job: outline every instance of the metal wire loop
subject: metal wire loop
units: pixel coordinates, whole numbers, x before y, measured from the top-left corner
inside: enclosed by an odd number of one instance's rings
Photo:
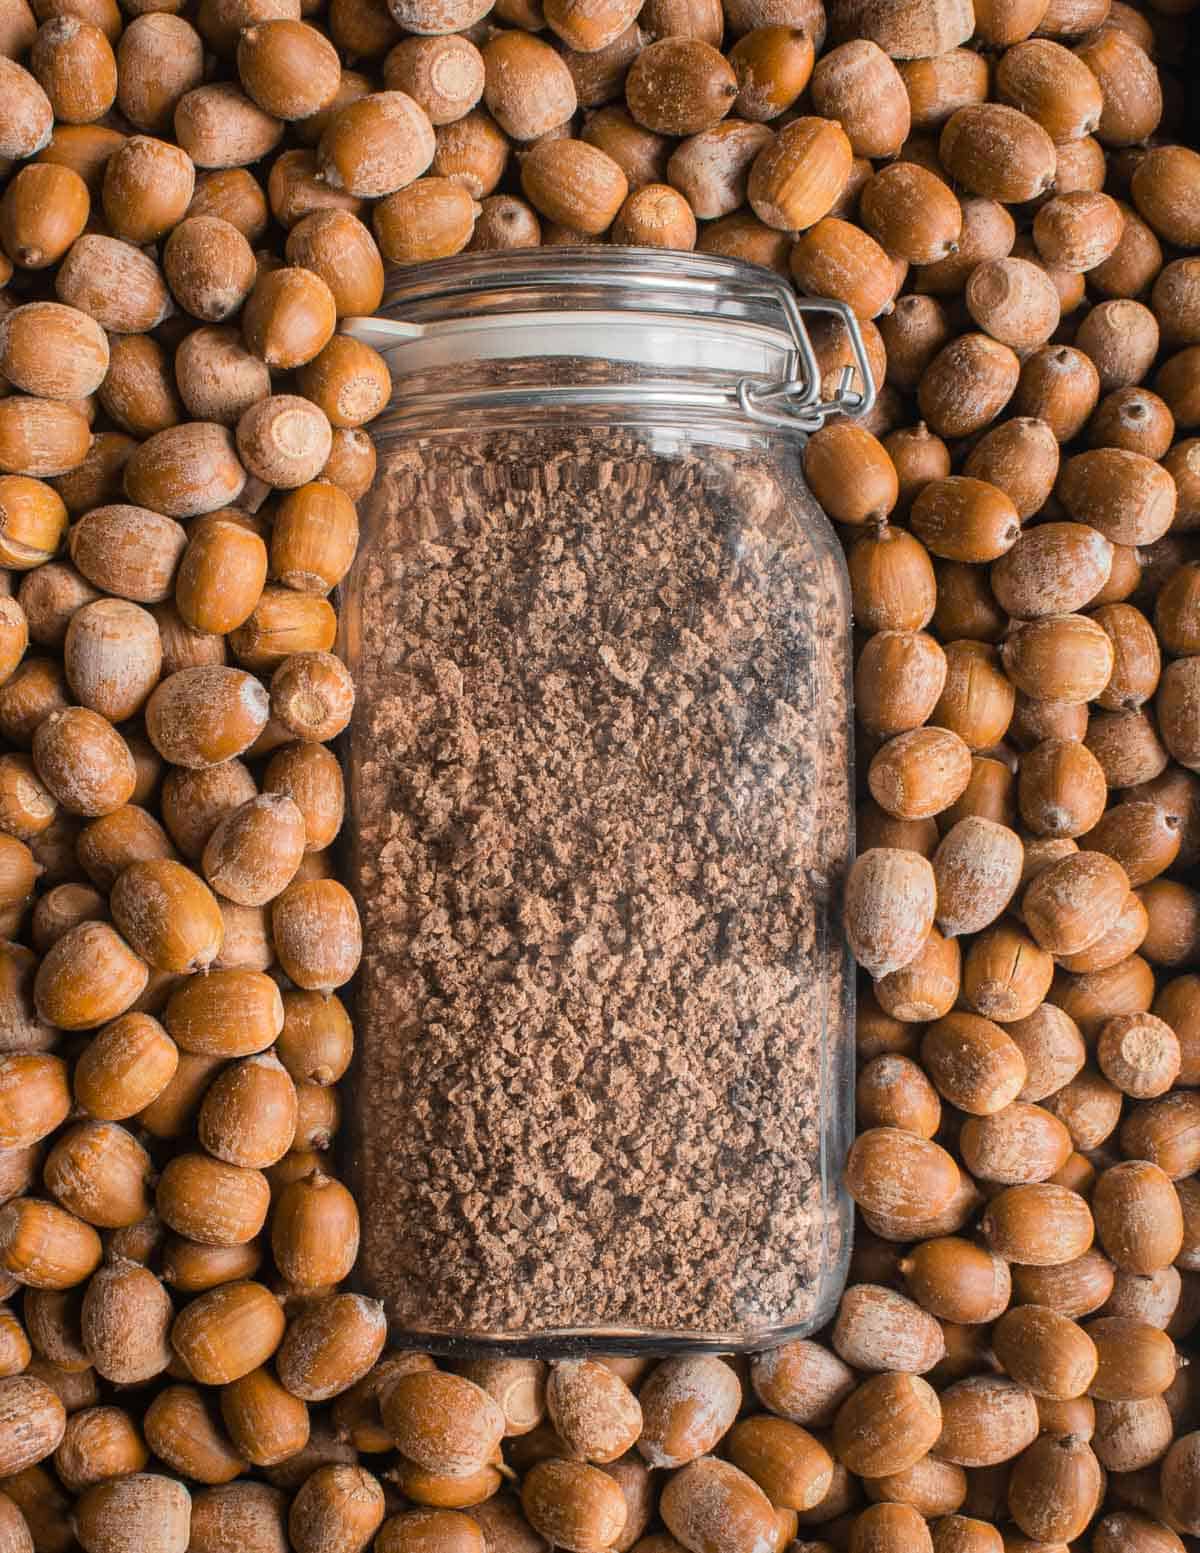
[[[748,416],[778,428],[807,432],[817,431],[830,417],[840,414],[859,416],[867,414],[876,401],[876,389],[858,316],[844,303],[827,299],[797,298],[786,283],[781,281],[774,293],[788,322],[795,349],[788,377],[774,384],[744,378],[737,385],[738,403]],[[842,367],[836,392],[830,399],[820,399],[820,372],[804,316],[805,312],[839,316],[846,330],[855,364]],[[862,389],[852,388],[856,373]]]

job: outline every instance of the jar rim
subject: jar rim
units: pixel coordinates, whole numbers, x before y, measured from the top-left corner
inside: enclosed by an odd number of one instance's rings
[[[693,314],[701,308],[709,315],[789,332],[782,297],[793,293],[789,282],[774,272],[741,260],[695,253],[597,244],[470,253],[431,263],[393,269],[377,318],[421,324],[468,316],[547,310],[562,312],[624,310]]]
[[[695,369],[727,374],[742,410],[753,419],[783,429],[810,433],[835,414],[865,415],[875,402],[875,388],[859,322],[844,302],[797,297],[788,279],[762,266],[719,256],[664,250],[585,245],[468,254],[392,272],[393,281],[374,319],[346,318],[342,327],[387,356],[395,378],[454,362],[562,356],[614,360],[657,369]],[[831,395],[822,398],[821,374],[804,315],[838,316],[847,334],[856,367],[845,367]]]
[[[527,312],[479,315],[473,312],[423,327],[388,319],[354,320],[350,333],[382,354],[397,383],[412,375],[470,364],[562,359],[622,363],[665,380],[699,373],[729,394],[744,375],[764,384],[778,381],[787,375],[795,347],[784,328],[716,318],[700,313],[669,315],[660,311],[593,310],[569,312],[542,309]]]

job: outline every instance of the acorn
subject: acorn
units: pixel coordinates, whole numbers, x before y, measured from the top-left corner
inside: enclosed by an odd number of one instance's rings
[[[1070,1436],[1061,1439],[1045,1434],[1031,1444],[1014,1465],[1008,1488],[1008,1505],[1013,1518],[1026,1534],[1042,1541],[1066,1541],[1075,1539],[1090,1523],[1103,1495],[1104,1474],[1089,1445]]]
[[[1049,344],[1036,351],[1020,366],[1018,383],[1012,397],[1014,410],[1020,415],[1040,418],[1048,424],[1061,444],[1073,440],[1083,429],[1096,406],[1100,393],[1099,374],[1088,356],[1070,346]]]
[[[1000,103],[970,105],[956,111],[947,122],[939,140],[939,154],[948,171],[974,194],[1008,203],[1017,203],[1034,198],[1052,185],[1056,164],[1053,140],[1042,126],[1022,112]]]
[[[1035,219],[1033,233],[1038,251],[1048,265],[1077,272],[1086,272],[1104,262],[1117,248],[1124,228],[1124,218],[1116,201],[1100,192],[1080,190],[1056,196],[1040,208]]]
[[[945,1517],[936,1523],[935,1553],[1003,1553],[1003,1542],[997,1529],[988,1522],[976,1518],[956,1514]]]
[[[1091,701],[1105,689],[1115,664],[1112,643],[1100,626],[1090,619],[1076,614],[1051,615],[1020,625],[1003,646],[1004,667],[1019,689],[1031,696],[1075,704]]]
[[[1020,1303],[1043,1305],[1076,1319],[1093,1313],[1106,1304],[1114,1289],[1115,1273],[1112,1265],[1098,1250],[1089,1250],[1063,1264],[1043,1266],[1016,1265],[1013,1270],[1013,1285]]]
[[[1112,543],[1087,523],[1044,523],[1021,534],[1012,548],[992,564],[991,585],[998,601],[1009,614],[1022,620],[1052,614],[1068,614],[1082,608],[1096,596],[1111,572],[1113,552]]]
[[[432,1473],[401,1458],[394,1469],[392,1480],[403,1494],[416,1505],[439,1509],[473,1509],[492,1501],[503,1480],[498,1470],[489,1466],[467,1475],[454,1477]],[[523,1518],[521,1526],[528,1525],[527,1518]]]
[[[166,1371],[172,1357],[168,1337],[174,1313],[170,1298],[155,1274],[146,1268],[119,1258],[112,1260],[93,1276],[84,1295],[81,1316],[81,1328],[85,1346],[99,1374],[116,1384],[141,1385]]]
[[[1021,880],[1023,852],[1019,839],[1006,827],[979,818],[962,820],[948,832],[932,862],[938,885],[938,921],[944,932],[978,932],[1003,912]]]
[[[102,1250],[99,1236],[93,1228],[56,1205],[23,1196],[0,1207],[0,1268],[19,1284],[34,1288],[55,1290],[72,1288],[86,1280],[100,1263]]]
[[[1161,679],[1156,699],[1156,709],[1163,740],[1168,750],[1181,765],[1193,770],[1200,768],[1200,739],[1196,736],[1194,722],[1189,709],[1194,706],[1196,688],[1200,681],[1199,658],[1190,657],[1176,660],[1167,666]]]
[[[849,1153],[844,1174],[848,1191],[861,1208],[877,1214],[917,1222],[949,1206],[960,1187],[959,1174],[951,1157],[938,1145],[926,1139],[885,1126],[860,1133]]]
[[[842,44],[823,55],[813,71],[810,89],[814,107],[823,117],[839,122],[849,137],[855,155],[870,158],[885,158],[897,154],[908,135],[912,119],[907,96],[899,71],[879,45],[864,37]]]
[[[933,56],[964,43],[971,35],[974,24],[970,9],[954,0],[932,8],[922,5],[872,6],[863,9],[856,14],[855,29],[873,40],[891,56],[898,59]]]
[[[118,877],[109,899],[114,921],[136,952],[152,967],[163,971],[187,973],[205,969],[218,954],[225,934],[217,900],[201,880],[184,865],[165,858],[134,863]]]
[[[206,1385],[224,1385],[237,1380],[266,1362],[277,1349],[286,1324],[279,1302],[261,1285],[247,1280],[223,1284],[198,1296],[176,1317],[171,1333],[171,1343],[197,1381]]]
[[[698,1355],[667,1359],[656,1366],[641,1388],[639,1399],[643,1415],[643,1428],[637,1443],[640,1454],[654,1467],[678,1467],[711,1451],[736,1417],[740,1402],[740,1389],[735,1378],[707,1355]]]
[[[1061,308],[1058,291],[1044,270],[1022,258],[1007,257],[984,262],[974,269],[968,281],[965,296],[969,312],[980,328],[993,338],[1019,352],[1027,352],[1045,343],[1059,326]]]
[[[1013,547],[1020,534],[1020,522],[1015,506],[1002,490],[984,481],[964,476],[951,476],[927,484],[914,501],[911,516],[913,529],[933,555],[949,560],[976,564],[995,560]]]
[[[887,526],[862,535],[854,541],[847,558],[855,617],[866,630],[919,630],[929,622],[935,606],[937,591],[933,567],[924,546],[903,528]]]
[[[91,1553],[103,1553],[124,1543],[163,1553],[177,1553],[188,1546],[192,1496],[177,1480],[157,1473],[135,1473],[90,1486],[78,1500],[73,1517],[81,1544]]]
[[[1152,543],[1169,529],[1175,513],[1177,497],[1172,479],[1160,465],[1139,454],[1113,447],[1085,452],[1064,461],[1056,492],[1071,517],[1090,523],[1113,542],[1141,545]]]
[[[309,1439],[309,1414],[305,1403],[287,1393],[268,1368],[258,1368],[223,1386],[220,1397],[221,1416],[231,1441],[242,1458],[259,1467],[273,1466],[303,1450]]]
[[[974,268],[980,263],[1006,257],[1013,251],[1016,235],[1015,223],[1004,205],[993,199],[967,197],[960,204],[961,228],[956,246],[936,261],[922,267],[916,276],[918,293],[948,298],[961,292]]]
[[[146,985],[150,970],[119,934],[106,923],[86,921],[71,929],[50,948],[38,970],[34,994],[40,1016],[64,1029],[90,1029],[107,1023],[121,1014],[137,1000]]]
[[[853,157],[852,145],[841,127],[829,120],[809,117],[793,120],[756,157],[749,176],[748,199],[755,213],[768,227],[797,232],[811,226],[832,209],[850,173]]]
[[[1045,739],[1028,751],[1022,762],[1018,790],[1021,819],[1035,835],[1049,837],[1076,837],[1090,831],[1103,815],[1109,792],[1102,767],[1086,746],[1067,739]]]
[[[1047,1182],[1018,1185],[1005,1190],[990,1203],[981,1226],[989,1245],[1008,1259],[1037,1266],[1056,1265],[1082,1255],[1091,1244],[1093,1233],[1092,1216],[1085,1201],[1072,1191]]]
[[[641,1430],[642,1410],[633,1394],[620,1378],[596,1361],[580,1360],[560,1363],[552,1366],[546,1385],[546,1406],[555,1429],[574,1457],[597,1464],[614,1461],[634,1445]]]
[[[834,1348],[845,1361],[866,1372],[899,1371],[914,1374],[928,1373],[944,1356],[945,1346],[939,1322],[913,1302],[890,1288],[862,1282],[847,1289],[840,1303],[832,1337]],[[811,1509],[811,1503],[792,1506],[797,1509]]]
[[[386,1323],[379,1303],[356,1294],[334,1294],[310,1304],[291,1323],[275,1365],[280,1379],[289,1391],[307,1401],[324,1401],[349,1389],[369,1371],[381,1353],[386,1336]],[[464,1475],[464,1483],[475,1476],[474,1472]]]
[[[943,1464],[932,1464],[929,1468],[919,1462],[909,1474],[894,1474],[886,1478],[871,1480],[874,1485],[885,1484],[897,1495],[897,1501],[886,1500],[869,1505],[853,1518],[854,1547],[888,1548],[915,1547],[932,1548],[929,1530],[920,1510],[914,1504],[898,1501],[904,1488],[891,1489],[892,1484],[904,1485],[913,1474],[921,1474],[923,1479],[938,1471],[946,1479],[962,1470]],[[934,1498],[934,1513],[940,1507]]]
[[[1109,258],[1089,272],[1089,284],[1098,294],[1108,297],[1135,297],[1145,292],[1155,281],[1164,267],[1162,249],[1152,229],[1130,205],[1120,202],[1124,223],[1121,239]],[[1155,304],[1155,315],[1161,318],[1165,332],[1170,332],[1170,310]]]
[[[1144,945],[1148,936],[1149,914],[1137,893],[1131,893],[1112,927],[1094,944],[1074,955],[1060,957],[1059,962],[1063,970],[1075,973],[1085,973],[1107,969],[1118,964]]]
[[[1107,1019],[1121,1013],[1147,1011],[1154,997],[1154,978],[1150,966],[1141,956],[1134,954],[1112,967],[1101,971],[1057,979],[1051,994],[1053,999],[1079,1026],[1084,1035],[1092,1038]],[[1165,1102],[1151,1102],[1150,1109]],[[1143,1156],[1154,1158],[1152,1153]]]
[[[177,1233],[204,1244],[224,1246],[247,1244],[261,1231],[269,1208],[270,1195],[267,1180],[255,1169],[230,1165],[199,1153],[179,1153],[169,1160],[158,1180],[156,1206],[161,1220]]]
[[[202,1144],[209,1153],[227,1163],[253,1169],[265,1169],[283,1157],[292,1145],[297,1123],[296,1088],[283,1066],[270,1052],[249,1056],[227,1066],[208,1090],[200,1109],[198,1130]]]
[[[955,1005],[961,985],[961,953],[956,938],[946,936],[935,926],[931,930],[918,955],[905,966],[878,979],[873,987],[879,1007],[896,1019],[905,1022],[921,1022],[942,1017]]]
[[[1169,1266],[1178,1254],[1184,1234],[1183,1219],[1176,1188],[1161,1168],[1147,1161],[1131,1160],[1102,1171],[1092,1196],[1092,1209],[1100,1242],[1114,1263],[1123,1270],[1146,1278]]]
[[[738,94],[738,81],[732,66],[713,45],[698,38],[670,37],[650,43],[638,54],[625,82],[626,105],[636,121],[656,133],[686,137],[712,127],[729,113]]]
[[[943,1097],[972,1115],[989,1115],[1004,1108],[1020,1093],[1025,1081],[1025,1065],[1018,1048],[998,1025],[971,1013],[951,1013],[931,1026],[922,1041],[921,1054],[923,1065]]]
[[[149,1185],[151,1177],[151,1159],[132,1133],[112,1122],[79,1122],[57,1137],[42,1169],[46,1187],[59,1203],[80,1218],[96,1226],[113,1229],[134,1225],[144,1219],[150,1211]]]
[[[521,1498],[526,1517],[535,1530],[575,1553],[595,1553],[611,1544],[621,1533],[627,1514],[624,1499],[613,1480],[597,1469],[582,1463],[550,1460],[538,1463],[526,1476],[522,1485]]]
[[[1133,1401],[1162,1394],[1174,1377],[1178,1363],[1174,1344],[1166,1334],[1143,1322],[1115,1316],[1097,1319],[1089,1324],[1088,1332],[1095,1343],[1099,1357],[1099,1367],[1090,1387],[1093,1398],[1110,1401]]]
[[[1006,1263],[988,1250],[956,1237],[941,1237],[921,1242],[901,1262],[899,1268],[913,1296],[923,1308],[943,1321],[981,1323],[993,1320],[1007,1307],[1011,1292],[1011,1281]]]
[[[936,887],[932,867],[917,854],[892,848],[875,848],[861,855],[852,866],[845,895],[845,927],[855,956],[873,976],[882,976],[909,963],[915,957],[932,927],[936,904]]]
[[[361,1467],[338,1462],[322,1465],[305,1480],[292,1502],[288,1522],[289,1540],[298,1553],[318,1553],[332,1545],[366,1546],[383,1521],[386,1505],[384,1488],[374,1476]]]
[[[160,683],[146,707],[147,731],[157,750],[173,764],[198,769],[228,761],[249,748],[267,722],[269,695],[261,683],[243,671],[222,666],[183,669]]]
[[[1176,1440],[1164,1458],[1161,1469],[1161,1488],[1164,1507],[1175,1524],[1193,1534],[1200,1525],[1200,1482],[1197,1475],[1200,1458],[1200,1431],[1185,1434]]]
[[[1011,348],[982,334],[964,334],[947,344],[934,358],[919,381],[918,402],[923,417],[934,431],[945,437],[962,437],[981,430],[991,423],[1013,396],[1022,370],[1019,360]],[[1037,410],[1022,408],[1021,413],[1038,414]]]
[[[1010,1310],[997,1322],[993,1332],[993,1347],[998,1359],[1012,1378],[1038,1396],[1045,1396],[1055,1400],[1069,1400],[1086,1392],[1096,1372],[1098,1359],[1094,1344],[1083,1328],[1061,1313],[1035,1305],[1019,1305]]]
[[[1043,127],[1055,143],[1071,143],[1094,133],[1101,120],[1105,100],[1100,84],[1084,60],[1050,38],[1031,38],[1008,49],[997,66],[996,87],[999,100],[1025,113]]]
[[[1008,1378],[991,1375],[973,1375],[952,1383],[942,1394],[942,1428],[934,1447],[935,1454],[941,1459],[969,1468],[994,1466],[1018,1456],[1038,1435],[1039,1423],[1035,1399],[1027,1388]]]
[[[1087,1067],[1057,1094],[1047,1099],[1045,1107],[1065,1123],[1077,1150],[1093,1150],[1101,1146],[1114,1132],[1121,1115],[1122,1098],[1120,1092],[1099,1072]]]
[[[790,254],[790,268],[797,285],[804,294],[830,296],[847,303],[860,317],[873,318],[891,308],[899,281],[894,265],[876,241],[861,229],[828,215],[799,236]]]
[[[895,467],[879,441],[863,428],[851,422],[836,422],[822,428],[809,439],[805,449],[805,474],[813,493],[833,518],[841,522],[857,525],[879,522],[888,516],[897,501],[898,485]]]
[[[968,48],[954,48],[931,58],[897,60],[896,65],[908,96],[912,125],[917,130],[938,128],[960,107],[985,101],[988,95],[988,72],[983,57]],[[982,28],[977,9],[976,31],[981,34]]]
[[[733,110],[741,119],[753,122],[768,122],[789,109],[809,83],[814,63],[814,44],[809,32],[801,26],[762,25],[743,35],[729,51],[729,61],[735,71],[739,89]]]
[[[937,1441],[943,1426],[943,1417],[937,1394],[919,1376],[901,1373],[884,1373],[865,1380],[840,1408],[835,1421],[832,1441],[834,1454],[845,1467],[861,1476],[878,1477],[903,1470],[924,1456]],[[887,1428],[880,1428],[880,1420],[886,1421]]]
[[[253,1277],[261,1262],[261,1249],[255,1241],[236,1247],[212,1247],[177,1236],[168,1236],[163,1250],[162,1276],[165,1283],[185,1294],[200,1293],[224,1283]]]
[[[1050,989],[1054,968],[1052,956],[1013,920],[1003,918],[981,933],[970,946],[963,965],[963,996],[968,1006],[977,1014],[1004,1024],[1026,1018],[1036,1010]]]
[[[303,1180],[293,1182],[280,1193],[272,1215],[272,1246],[277,1267],[294,1288],[318,1289],[337,1284],[348,1275],[357,1254],[359,1238],[358,1212],[350,1193],[341,1184],[318,1171]]]
[[[130,1416],[119,1407],[94,1407],[69,1415],[63,1439],[55,1454],[55,1470],[62,1482],[72,1493],[79,1494],[91,1484],[142,1470],[148,1462],[149,1454],[138,1430]]]
[[[1177,1553],[1175,1534],[1158,1521],[1138,1510],[1121,1508],[1107,1512],[1094,1523],[1093,1542],[1096,1553],[1118,1553],[1122,1548],[1133,1546],[1146,1549],[1146,1553]]]
[[[934,568],[937,581],[937,598],[933,615],[933,625],[937,634],[949,641],[967,639],[992,643],[1000,641],[1007,619],[999,608],[981,569],[966,563],[939,561]]]
[[[1146,377],[1158,353],[1161,333],[1151,309],[1132,299],[1120,298],[1101,302],[1089,312],[1076,333],[1076,345],[1090,356],[1098,371],[1102,390],[1109,395],[1118,390],[1133,390]],[[1129,419],[1116,436],[1104,437],[1105,421],[1111,410],[1106,400],[1093,419],[1092,440],[1094,446],[1118,446],[1157,459],[1169,444],[1174,425],[1172,413],[1160,396],[1153,395],[1144,400],[1141,408],[1153,407],[1141,426],[1133,417],[1135,406],[1129,408],[1135,434],[1129,435]],[[1154,430],[1154,422],[1160,423],[1161,429]]]
[[[873,734],[887,737],[919,727],[930,717],[941,696],[946,678],[946,658],[940,646],[924,632],[881,632],[870,638],[860,654],[855,679],[855,699],[861,725]]]
[[[800,1424],[818,1426],[830,1423],[839,1407],[855,1388],[855,1373],[831,1351],[815,1341],[796,1340],[754,1356],[751,1363],[751,1383],[757,1397],[771,1412]]]
[[[912,162],[898,161],[876,173],[864,186],[860,200],[860,216],[864,226],[886,250],[916,265],[932,265],[954,251],[962,232],[962,210],[947,184],[932,172]]]
[[[970,751],[959,735],[947,729],[925,726],[902,733],[888,740],[872,759],[868,772],[868,786],[877,803],[888,813],[903,819],[920,819],[944,813],[961,796],[971,779],[972,767]]]
[[[1104,28],[1083,40],[1075,49],[1076,54],[1100,85],[1103,106],[1096,128],[1097,137],[1107,148],[1134,145],[1151,135],[1157,127],[1163,111],[1163,99],[1158,73],[1151,61],[1134,40],[1117,28]]]

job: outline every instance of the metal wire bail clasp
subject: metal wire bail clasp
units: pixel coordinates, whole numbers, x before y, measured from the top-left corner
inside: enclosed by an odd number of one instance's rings
[[[756,420],[783,429],[814,433],[833,415],[865,416],[876,402],[876,389],[858,318],[850,307],[837,300],[796,297],[787,281],[780,281],[773,296],[785,314],[795,347],[786,378],[778,382],[763,382],[744,377],[737,385],[738,402],[745,413]],[[820,371],[804,317],[805,312],[837,315],[846,329],[854,359],[854,366],[843,366],[836,393],[830,399],[821,399]],[[856,371],[862,388],[852,388]]]

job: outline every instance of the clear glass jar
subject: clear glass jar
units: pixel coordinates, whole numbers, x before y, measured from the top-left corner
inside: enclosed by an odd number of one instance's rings
[[[836,904],[852,850],[849,600],[840,546],[801,477],[803,433],[855,397],[824,405],[803,316],[788,286],[764,270],[705,257],[593,248],[481,254],[422,268],[393,290],[379,318],[351,326],[389,357],[393,405],[374,425],[380,474],[364,505],[362,552],[343,588],[343,649],[359,691],[347,745],[349,875],[365,924],[347,1164],[362,1212],[361,1289],[383,1300],[397,1341],[447,1351],[567,1352],[762,1348],[823,1325],[844,1282],[851,1222],[840,1178],[852,1107],[852,982]]]

